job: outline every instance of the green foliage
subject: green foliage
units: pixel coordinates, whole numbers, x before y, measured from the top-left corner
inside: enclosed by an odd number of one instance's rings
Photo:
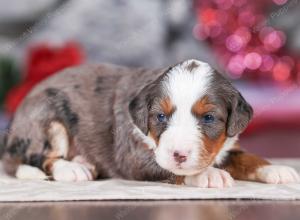
[[[13,59],[6,57],[0,57],[0,109],[3,108],[3,104],[5,96],[9,90],[10,89],[19,82],[20,78],[20,73]]]

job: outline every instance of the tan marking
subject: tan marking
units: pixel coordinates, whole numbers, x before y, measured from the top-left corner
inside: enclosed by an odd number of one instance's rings
[[[69,136],[65,127],[63,124],[57,121],[52,121],[49,125],[47,132],[46,130],[48,140],[51,147],[51,149],[44,153],[46,158],[42,166],[43,170],[45,171],[47,175],[51,175],[52,173],[52,168],[54,163],[58,160],[63,158],[67,158],[69,147],[70,142],[69,140]]]
[[[150,127],[148,134],[148,137],[152,138],[155,142],[157,147],[159,144],[159,139],[157,137],[155,130]]]
[[[214,139],[210,139],[208,136],[204,135],[203,139],[204,151],[200,151],[199,160],[202,163],[198,165],[201,169],[204,167],[206,167],[212,165],[214,160],[215,160],[216,155],[219,153],[224,144],[226,140],[225,130],[218,138]]]
[[[216,106],[208,102],[208,98],[206,97],[205,97],[201,99],[196,102],[195,103],[192,107],[192,113],[198,116],[202,116],[205,113],[210,111],[216,107]]]
[[[175,108],[172,103],[169,97],[168,97],[161,100],[160,105],[162,109],[164,114],[168,116],[170,116],[175,110]],[[151,126],[149,128],[148,137],[152,138],[155,142],[157,147],[159,144],[159,140],[157,136],[158,136],[155,127]]]
[[[170,115],[174,112],[175,108],[172,103],[170,98],[168,96],[166,99],[165,97],[162,101],[161,99],[160,105],[164,113],[165,114],[169,116]]]
[[[176,176],[175,179],[175,184],[178,185],[183,185],[184,183],[184,181],[185,177],[183,176]]]
[[[58,160],[62,158],[55,157],[57,158],[49,158],[45,159],[45,160],[42,166],[43,169],[47,175],[52,175],[53,168],[53,164]]]
[[[209,161],[212,161],[219,152],[223,146],[225,141],[226,141],[226,137],[225,130],[218,138],[214,139],[210,139],[208,136],[204,135],[203,142],[204,142],[204,146],[209,157]]]
[[[237,142],[232,146],[234,147],[230,150],[240,150],[241,148],[240,144]]]
[[[66,158],[68,154],[69,146],[69,136],[66,129],[62,123],[55,121],[54,121],[50,123],[47,133],[49,142],[51,146],[51,150],[47,155],[47,157],[51,158],[60,157]]]
[[[233,178],[240,180],[253,180],[252,176],[255,174],[256,170],[261,167],[270,164],[269,162],[255,155],[239,151],[241,152],[230,156],[229,157],[223,168],[224,169],[230,173]]]

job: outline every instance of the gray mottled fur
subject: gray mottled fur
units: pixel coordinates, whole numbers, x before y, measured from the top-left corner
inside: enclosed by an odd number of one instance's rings
[[[153,154],[142,142],[141,137],[133,136],[134,123],[129,110],[129,103],[148,85],[152,83],[163,74],[165,70],[152,71],[136,68],[129,68],[110,65],[88,65],[67,69],[36,86],[23,102],[16,113],[10,129],[4,158],[6,171],[13,175],[20,163],[30,164],[30,156],[35,155],[40,155],[42,160],[47,140],[46,131],[50,121],[57,120],[63,122],[68,129],[71,141],[70,152],[73,153],[69,157],[79,154],[85,156],[90,163],[95,164],[100,178],[112,177],[142,180],[157,180],[169,178],[170,173],[159,167],[154,160]],[[142,113],[145,106],[141,105],[136,111],[139,117],[138,121],[144,120]],[[64,119],[71,114],[75,114],[72,119]],[[22,144],[22,150],[18,144],[20,140]],[[68,110],[64,109],[68,103]],[[141,124],[141,128],[145,133],[145,130]]]

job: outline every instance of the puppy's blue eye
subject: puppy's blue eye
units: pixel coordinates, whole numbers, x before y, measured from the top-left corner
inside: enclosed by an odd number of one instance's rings
[[[207,114],[208,115],[204,115],[203,118],[203,122],[206,123],[210,123],[214,122],[215,119],[213,115]]]
[[[158,114],[157,117],[158,121],[161,122],[165,122],[167,119],[166,115],[162,114]]]

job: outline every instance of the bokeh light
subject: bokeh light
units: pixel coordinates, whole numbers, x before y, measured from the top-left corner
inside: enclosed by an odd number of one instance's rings
[[[241,77],[241,76],[245,69],[244,61],[244,57],[241,55],[236,55],[232,57],[231,58],[228,63],[227,68],[229,72],[230,75],[231,73],[232,78],[237,78]]]
[[[274,65],[274,61],[272,57],[269,55],[263,55],[262,58],[262,66],[261,64],[260,69],[262,72],[266,72],[271,71]]]
[[[288,0],[273,0],[274,3],[278,5],[282,5],[286,3]]]
[[[230,77],[235,78],[243,78],[247,73],[247,79],[251,78],[256,80],[261,78],[262,80],[269,79],[278,82],[287,82],[293,79],[297,80],[300,69],[298,65],[300,58],[287,52],[285,48],[286,41],[286,37],[285,33],[278,29],[270,26],[269,19],[267,12],[270,7],[275,5],[284,5],[288,0],[276,0],[270,1],[264,0],[258,1],[236,0],[198,0],[197,3],[198,20],[199,24],[194,27],[194,34],[196,39],[206,40],[216,55]]]
[[[228,50],[233,52],[237,52],[243,47],[244,43],[243,39],[238,35],[236,34],[234,34],[227,37],[226,42],[226,46]]]
[[[273,75],[275,80],[280,81],[285,81],[290,77],[291,69],[290,65],[284,62],[280,61],[276,63],[273,69]]]
[[[285,34],[283,32],[279,31],[273,31],[269,33],[264,37],[263,41],[265,49],[269,51],[275,51],[277,50],[284,45],[285,41]]]
[[[254,70],[259,68],[262,62],[262,58],[261,55],[255,52],[250,52],[252,53],[248,53],[245,57],[244,60],[244,65],[249,69]]]

